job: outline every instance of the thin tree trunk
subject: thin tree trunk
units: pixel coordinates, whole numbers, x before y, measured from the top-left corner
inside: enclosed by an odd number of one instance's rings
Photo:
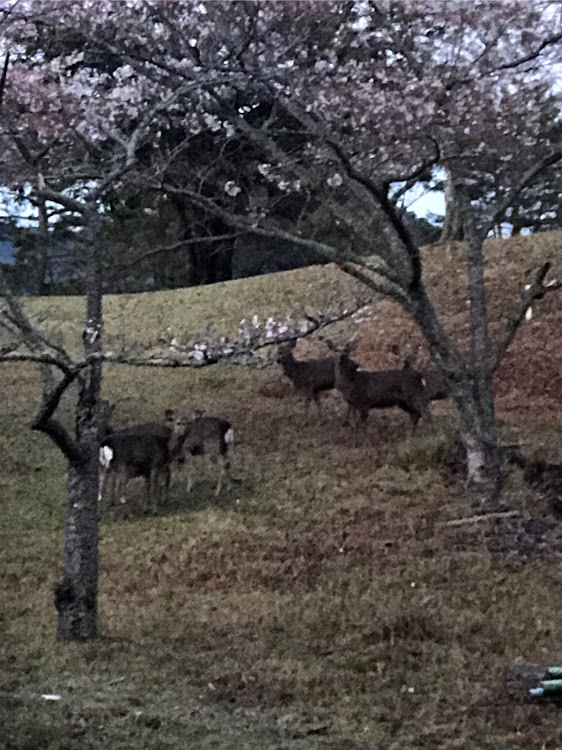
[[[76,435],[82,458],[80,462],[70,463],[68,477],[68,493],[65,517],[65,534],[63,552],[63,577],[55,592],[55,602],[59,615],[57,633],[59,640],[87,640],[95,637],[97,633],[98,537],[98,498],[99,478],[98,461],[99,439],[98,425],[102,370],[101,359],[93,362],[80,380],[80,389],[76,411]],[[86,305],[86,318],[83,336],[84,353],[86,357],[101,353],[102,311],[102,281],[101,248],[95,245],[101,235],[99,230],[100,218],[94,206],[89,208],[87,224],[84,233],[84,241],[88,259],[86,283],[87,296]]]
[[[497,441],[493,385],[493,366],[488,327],[487,298],[484,277],[484,258],[483,247],[485,235],[477,226],[467,198],[463,195],[462,208],[468,275],[468,293],[470,305],[471,366],[472,394],[466,393],[458,404],[461,420],[461,435],[467,454],[467,488],[471,497],[480,504],[493,501],[500,487],[501,477]]]
[[[65,531],[63,555],[63,577],[55,591],[55,602],[58,612],[57,638],[62,641],[79,640],[87,640],[95,637],[97,633],[98,532],[97,483],[98,469],[96,455],[96,462],[88,461],[86,466],[70,465],[68,470],[67,499],[65,517]]]
[[[430,300],[424,289],[419,289],[414,298],[415,306],[413,314],[429,344],[433,360],[446,379],[451,397],[459,413],[461,438],[467,457],[467,490],[470,497],[480,506],[492,503],[500,486],[501,479],[499,467],[492,383],[492,365],[489,354],[488,333],[486,314],[486,298],[484,285],[482,244],[476,235],[467,251],[469,266],[469,291],[471,303],[472,363],[466,363],[440,324]]]
[[[445,204],[445,214],[444,221],[439,241],[441,243],[449,241],[459,241],[463,239],[463,231],[462,212],[459,204],[459,200],[450,171],[446,169],[446,178],[444,190]]]
[[[49,271],[49,236],[48,217],[46,205],[46,201],[42,199],[39,204],[38,209],[39,214],[37,251],[38,250],[36,273],[36,288],[38,294],[43,295],[48,292],[48,286],[47,279]]]

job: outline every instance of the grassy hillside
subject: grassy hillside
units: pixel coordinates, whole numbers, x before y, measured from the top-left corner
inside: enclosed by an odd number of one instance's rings
[[[66,466],[48,440],[27,430],[37,375],[27,367],[0,368],[4,407],[0,415],[1,481],[0,561],[0,748],[16,750],[168,748],[351,750],[379,748],[559,749],[562,745],[559,710],[529,704],[523,694],[505,690],[506,673],[515,665],[560,663],[561,557],[521,553],[517,544],[505,547],[503,523],[444,526],[448,520],[471,515],[458,479],[442,467],[456,415],[448,404],[435,405],[436,426],[411,436],[407,416],[395,411],[372,414],[364,434],[342,426],[343,407],[337,395],[326,395],[324,417],[305,420],[301,401],[279,386],[277,366],[258,371],[226,366],[197,370],[154,371],[120,367],[108,368],[104,388],[115,404],[118,425],[159,417],[167,407],[201,407],[230,418],[238,440],[233,456],[234,490],[215,500],[212,476],[204,472],[190,497],[181,476],[174,478],[171,502],[157,518],[109,513],[101,522],[100,637],[94,644],[56,644],[52,586],[60,574]],[[288,314],[355,297],[358,287],[330,265],[192,290],[113,297],[107,299],[107,339],[151,347],[174,336],[186,342],[210,326],[218,332],[233,332],[243,317]],[[529,455],[562,461],[561,298],[553,295],[537,304],[498,377],[498,410],[503,438],[522,440]],[[555,277],[562,278],[561,234],[488,243],[488,282],[494,330],[531,269],[551,258]],[[425,277],[452,334],[465,340],[466,322],[460,247],[427,248]],[[391,345],[421,342],[420,334],[392,304],[380,302],[359,326],[358,359],[367,366],[394,365]],[[81,333],[82,302],[75,297],[28,301],[35,317],[73,346]],[[503,502],[533,524],[550,520],[544,501],[523,484],[516,470],[507,479]],[[321,342],[300,342],[298,352],[323,351]],[[335,331],[342,337],[358,328],[351,322]],[[49,702],[40,696],[53,693],[61,699]]]

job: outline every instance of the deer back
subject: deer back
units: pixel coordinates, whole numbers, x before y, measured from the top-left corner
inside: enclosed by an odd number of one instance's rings
[[[294,346],[280,345],[278,349],[278,361],[281,365],[284,373],[293,383],[295,388],[307,391],[314,392],[329,390],[335,387],[335,375],[334,362],[332,357],[319,358],[306,360],[296,360],[293,353]]]
[[[169,426],[159,423],[144,423],[113,432],[102,441],[102,449],[107,446],[112,452],[110,463],[111,467],[116,470],[120,468],[124,469],[132,476],[149,476],[154,469],[163,467],[169,461],[169,444],[172,432]]]
[[[190,455],[200,455],[208,453],[226,455],[229,445],[234,442],[234,432],[231,424],[227,419],[217,416],[206,415],[202,416],[184,415],[176,418],[172,429],[173,435],[170,443],[171,457],[181,460]]]
[[[366,408],[382,408],[406,405],[416,408],[421,407],[425,399],[423,392],[424,388],[422,376],[414,370],[408,368],[400,370],[376,371],[361,370],[355,362],[345,353],[340,353],[336,360],[336,385],[347,402],[354,406]]]

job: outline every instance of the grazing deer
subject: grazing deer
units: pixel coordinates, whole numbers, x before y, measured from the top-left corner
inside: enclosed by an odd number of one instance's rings
[[[340,391],[350,410],[355,412],[361,422],[365,422],[371,409],[398,407],[409,414],[414,430],[420,418],[424,417],[431,421],[431,415],[429,409],[422,376],[410,367],[399,370],[379,371],[368,371],[360,369],[357,363],[350,358],[349,353],[352,347],[348,345],[341,351],[337,351],[335,358],[335,378],[336,388]]]
[[[187,465],[188,477],[187,492],[191,492],[193,484],[193,456],[205,456],[211,463],[219,465],[219,474],[214,496],[220,495],[225,477],[229,489],[231,484],[230,474],[229,449],[234,442],[234,431],[230,422],[222,417],[206,415],[198,413],[187,415],[179,415],[173,420],[172,429],[172,437],[170,443],[170,457],[172,461]]]
[[[145,479],[146,493],[145,510],[148,510],[151,500],[155,513],[160,502],[167,500],[170,481],[170,443],[172,435],[173,412],[167,411],[165,423],[148,423],[136,425],[113,432],[103,439],[99,452],[100,472],[99,499],[101,503],[105,488],[108,495],[107,507],[111,506],[117,497],[121,494],[121,502],[125,501],[124,492],[129,481],[134,478],[141,477]],[[111,485],[107,490],[106,483],[108,479],[112,480]]]
[[[296,345],[296,340],[278,345],[278,361],[281,365],[284,373],[292,382],[295,390],[303,394],[305,398],[305,413],[308,417],[310,401],[315,400],[319,416],[321,413],[321,406],[319,396],[321,392],[333,389],[335,385],[335,377],[334,362],[332,357],[307,360],[296,360],[294,356],[294,349]]]

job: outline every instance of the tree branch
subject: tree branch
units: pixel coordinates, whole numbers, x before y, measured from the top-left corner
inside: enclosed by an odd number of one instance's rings
[[[143,261],[158,255],[168,252],[181,252],[185,247],[196,244],[217,242],[225,240],[234,239],[242,235],[241,231],[227,234],[211,236],[204,236],[180,240],[170,245],[165,246],[161,246],[143,253],[129,261],[119,264],[119,269],[124,269],[129,268]]]
[[[77,441],[72,438],[68,430],[57,420],[52,419],[52,415],[58,406],[63,395],[79,374],[80,369],[76,368],[63,376],[50,393],[44,393],[42,402],[31,423],[31,430],[43,432],[51,438],[71,463],[80,464],[84,462],[85,457],[78,445]]]
[[[38,195],[47,200],[57,203],[72,212],[82,215],[86,212],[86,205],[82,202],[48,187],[45,182],[43,175],[39,172],[37,182],[37,191]]]
[[[542,299],[546,293],[558,290],[562,287],[562,282],[550,282],[550,284],[544,284],[544,280],[552,264],[547,262],[539,269],[536,272],[532,282],[524,292],[519,302],[514,307],[510,313],[503,333],[499,336],[495,344],[492,362],[492,371],[495,372],[499,367],[524,318],[527,311],[530,307],[534,300]]]
[[[272,228],[261,227],[251,223],[249,219],[242,218],[219,206],[210,199],[186,188],[179,188],[169,185],[162,185],[154,189],[159,189],[167,193],[179,195],[189,198],[194,204],[219,217],[226,223],[241,228],[246,232],[260,236],[276,239],[280,239],[308,249],[321,258],[331,261],[339,265],[350,262],[363,266],[369,270],[381,275],[399,288],[401,287],[399,278],[383,259],[379,257],[366,259],[351,253],[339,249],[320,241],[309,239],[276,227]]]
[[[6,52],[4,63],[0,80],[0,111],[1,111],[4,98],[4,94],[6,85],[7,74],[9,65],[9,52],[10,51]]]
[[[31,362],[43,365],[49,365],[58,368],[66,376],[72,373],[72,369],[68,367],[67,363],[56,357],[47,353],[19,352],[9,349],[0,349],[0,363],[7,362]]]
[[[514,188],[505,195],[496,208],[493,214],[488,220],[484,226],[486,234],[501,220],[504,218],[505,211],[511,206],[515,199],[532,181],[536,176],[546,169],[559,161],[562,157],[562,149],[558,149],[547,155],[525,172]]]
[[[335,153],[349,178],[361,185],[373,196],[390,223],[405,249],[410,260],[412,272],[412,278],[409,285],[410,291],[417,292],[421,283],[422,270],[419,249],[413,240],[411,235],[395,207],[388,197],[388,193],[384,186],[378,185],[368,177],[359,173],[338,143],[330,139],[326,142]]]
[[[201,340],[180,350],[176,347],[173,354],[161,353],[144,357],[131,352],[105,353],[103,359],[109,364],[122,364],[140,367],[182,367],[199,368],[221,363],[240,365],[256,364],[260,361],[254,356],[257,351],[285,342],[305,338],[335,323],[348,319],[373,300],[360,300],[351,307],[336,311],[321,312],[314,314],[303,314],[302,319],[295,321],[267,321],[264,325],[249,323],[245,330],[245,335],[242,339],[230,340],[226,338]],[[268,327],[268,323],[272,323],[274,327]]]

